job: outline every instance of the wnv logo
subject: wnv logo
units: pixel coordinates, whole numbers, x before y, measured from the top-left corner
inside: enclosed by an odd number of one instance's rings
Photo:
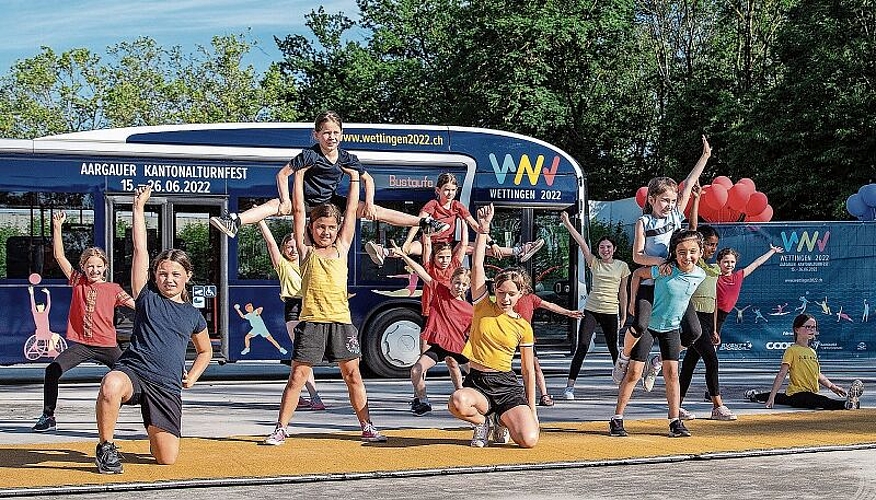
[[[538,184],[540,175],[543,175],[545,182],[548,186],[552,186],[560,163],[560,157],[555,155],[550,168],[544,168],[544,163],[545,157],[542,155],[537,155],[534,166],[531,161],[529,155],[525,154],[521,155],[519,162],[515,163],[514,159],[511,154],[506,154],[503,162],[500,166],[497,156],[491,152],[489,156],[495,175],[496,179],[499,184],[505,184],[507,173],[511,172],[515,173],[514,178],[514,185],[520,185],[525,175],[528,180],[530,185],[534,186]]]
[[[819,231],[815,231],[811,233],[808,231],[803,231],[798,235],[798,231],[791,231],[789,234],[783,231],[781,234],[785,250],[789,252],[791,251],[802,252],[805,248],[809,253],[813,252],[816,245],[819,253],[823,253],[827,245],[830,235],[830,231],[825,231],[822,238],[819,240]]]

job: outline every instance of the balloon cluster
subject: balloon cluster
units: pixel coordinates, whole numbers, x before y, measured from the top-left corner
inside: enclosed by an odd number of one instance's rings
[[[863,186],[855,193],[849,196],[846,202],[846,208],[850,214],[862,221],[871,221],[876,220],[876,184],[873,183]]]
[[[773,208],[769,205],[767,197],[764,193],[757,191],[754,182],[748,178],[742,178],[735,184],[727,176],[719,176],[714,178],[711,184],[703,186],[701,193],[699,207],[699,217],[709,222],[769,222],[773,216]],[[647,196],[647,187],[643,186],[636,192],[636,201],[640,207],[644,207]],[[683,212],[690,217],[691,200]],[[683,190],[683,184],[679,184],[679,190]]]

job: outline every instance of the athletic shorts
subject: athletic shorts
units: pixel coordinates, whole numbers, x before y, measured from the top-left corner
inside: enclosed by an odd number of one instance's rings
[[[285,322],[298,321],[302,305],[302,298],[284,298],[284,316]]]
[[[339,196],[339,195],[333,193],[330,199],[323,201],[316,202],[312,202],[308,200],[305,200],[305,213],[309,219],[311,210],[315,207],[326,203],[330,203],[335,206],[343,213],[346,207],[348,198]]]
[[[324,359],[334,362],[356,359],[361,356],[357,329],[351,324],[302,322],[295,326],[295,339],[293,350],[292,360],[313,365],[319,363]]]
[[[120,367],[115,370],[125,373],[132,382],[133,394],[131,398],[123,403],[123,405],[139,405],[144,425],[147,429],[151,425],[168,432],[177,437],[181,437],[181,425],[182,403],[181,394],[150,383],[127,367]]]
[[[485,396],[489,404],[487,415],[495,413],[498,418],[505,412],[517,406],[528,406],[528,402],[525,396],[524,388],[513,371],[507,372],[483,372],[472,369],[463,381],[463,387],[473,388]]]
[[[647,362],[652,347],[655,340],[659,341],[659,346],[662,358],[665,362],[666,360],[678,361],[681,348],[681,329],[676,329],[665,332],[659,332],[648,329],[647,334],[643,334],[633,348],[631,352],[630,358],[635,361]]]
[[[467,358],[461,354],[449,351],[438,345],[430,344],[429,348],[422,354],[436,362],[444,361],[448,357],[452,358],[460,364],[464,364],[470,362]]]

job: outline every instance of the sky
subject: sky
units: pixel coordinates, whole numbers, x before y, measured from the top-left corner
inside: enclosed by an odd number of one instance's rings
[[[194,53],[198,45],[209,47],[213,35],[245,33],[250,28],[250,37],[258,43],[246,61],[262,73],[272,61],[280,60],[281,55],[272,37],[282,38],[288,34],[312,35],[304,24],[306,14],[322,5],[328,13],[343,12],[352,19],[358,19],[358,9],[354,0],[324,0],[320,2],[301,0],[113,0],[77,0],[69,1],[47,0],[3,0],[0,18],[0,74],[6,74],[15,61],[32,57],[40,52],[40,46],[48,46],[58,53],[74,48],[86,48],[104,57],[106,47],[145,36],[155,39],[163,47],[181,46],[184,54]]]

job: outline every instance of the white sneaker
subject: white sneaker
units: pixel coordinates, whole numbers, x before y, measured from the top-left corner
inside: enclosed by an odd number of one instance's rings
[[[470,444],[473,447],[482,448],[487,446],[490,433],[490,418],[485,418],[485,420],[482,424],[474,426],[473,437]]]
[[[528,249],[525,244],[521,247],[521,251],[519,256],[519,260],[522,264],[527,261],[544,246],[545,242],[541,237],[536,240],[528,244],[529,245]]]
[[[757,391],[754,389],[748,389],[750,390],[746,390],[744,394],[745,398],[752,402],[759,402],[756,396],[757,396]]]
[[[847,392],[847,397],[845,405],[845,409],[860,409],[860,404],[859,399],[863,393],[863,382],[860,380],[854,380],[850,386]]]
[[[364,245],[366,252],[374,263],[376,265],[379,267],[383,267],[385,260],[385,254],[383,246],[372,241],[367,241]]]
[[[284,444],[287,436],[287,428],[279,426],[279,423],[274,431],[264,440],[264,444],[269,445],[280,445]]]
[[[713,408],[711,415],[711,420],[730,421],[737,420],[737,417],[727,406],[723,405],[718,407]]]
[[[642,380],[645,391],[650,392],[653,390],[654,384],[662,368],[662,360],[659,356],[655,355],[651,359],[647,370]]]
[[[622,355],[620,355],[613,368],[612,373],[612,380],[616,385],[620,385],[623,381],[628,370],[630,358],[624,359]]]
[[[697,418],[695,414],[689,411],[682,407],[680,407],[679,410],[679,418],[682,420],[693,420]]]
[[[566,387],[563,392],[563,398],[566,400],[574,400],[575,398],[574,391],[574,387]]]

